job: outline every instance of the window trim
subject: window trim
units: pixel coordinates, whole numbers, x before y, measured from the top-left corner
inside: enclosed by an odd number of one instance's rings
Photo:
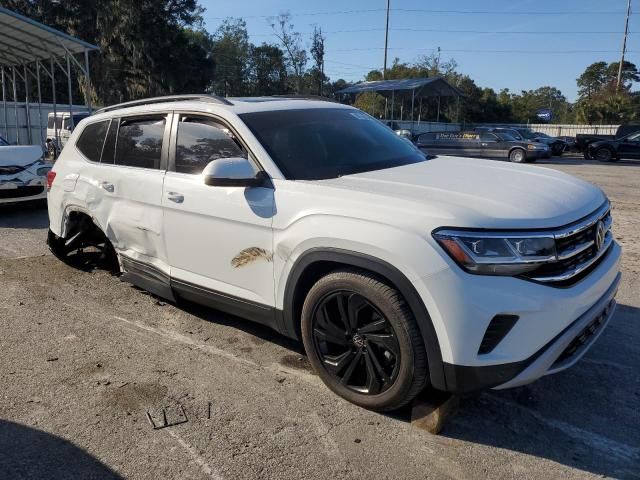
[[[111,116],[112,121],[118,118],[118,128],[116,134],[116,139],[114,147],[114,163],[108,165],[121,168],[128,168],[146,171],[157,171],[166,172],[168,163],[168,154],[170,135],[173,114],[171,111],[161,110],[163,111],[151,112],[134,112],[127,114]],[[154,117],[158,117],[163,115],[165,118],[165,122],[162,140],[162,145],[160,162],[158,168],[149,168],[118,164],[115,162],[116,158],[119,134],[123,119]]]
[[[225,119],[218,115],[207,112],[191,110],[175,110],[171,112],[172,114],[172,123],[170,133],[170,142],[168,154],[168,166],[167,171],[179,175],[187,175],[192,177],[196,174],[177,172],[175,168],[175,158],[177,143],[177,138],[179,119],[181,115],[191,115],[209,118],[231,131],[241,146],[248,154],[248,159],[253,165],[257,172],[261,172],[268,173],[260,163],[257,157],[249,147],[248,144],[233,126]]]
[[[107,137],[113,118],[104,118],[90,123],[87,123],[79,133],[77,139],[73,143],[75,150],[81,155],[83,159],[89,163],[96,165],[100,165],[102,162],[102,156]],[[93,125],[102,122],[108,123],[107,130],[105,134],[105,138],[103,139],[102,146],[100,150],[100,159],[98,163],[90,159],[80,150],[78,146],[78,142],[85,131],[90,125]]]

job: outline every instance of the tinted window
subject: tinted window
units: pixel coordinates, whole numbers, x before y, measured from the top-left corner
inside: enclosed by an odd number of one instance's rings
[[[480,136],[480,140],[484,142],[494,142],[497,140],[496,136],[490,133],[481,133]]]
[[[413,145],[370,116],[356,109],[338,108],[317,108],[280,111],[270,111],[250,113],[239,115],[262,144],[287,178],[308,180],[330,178],[356,173],[400,166],[425,161],[425,156]]]
[[[115,162],[118,165],[123,165],[144,168],[149,168],[158,169],[160,166],[162,143],[166,119],[164,116],[149,116],[147,117],[125,118],[120,119],[120,125],[117,136]]]
[[[76,144],[77,148],[81,151],[83,155],[93,162],[100,162],[100,159],[104,142],[110,122],[108,120],[87,125],[82,132]]]
[[[175,160],[175,172],[194,174],[200,174],[209,162],[222,158],[239,157],[246,158],[246,154],[234,139],[232,132],[222,125],[207,117],[182,116],[178,125]]]

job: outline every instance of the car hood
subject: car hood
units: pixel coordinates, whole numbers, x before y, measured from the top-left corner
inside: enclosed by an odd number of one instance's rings
[[[43,150],[42,147],[35,145],[30,145],[26,146],[0,146],[0,166],[25,166],[35,162],[42,158],[43,154]]]
[[[333,187],[349,189],[384,198],[371,199],[382,209],[391,208],[396,214],[409,205],[445,226],[484,228],[551,228],[569,224],[591,213],[603,204],[606,198],[602,191],[594,185],[564,173],[547,168],[480,159],[453,157],[440,157],[431,160],[399,167],[351,175],[321,182]]]

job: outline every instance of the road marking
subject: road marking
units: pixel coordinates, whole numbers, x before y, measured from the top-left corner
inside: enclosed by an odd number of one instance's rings
[[[139,329],[154,333],[170,340],[192,346],[198,349],[217,356],[223,357],[232,361],[254,367],[259,367],[258,364],[252,361],[238,356],[226,351],[198,341],[192,338],[173,331],[151,326],[142,322],[127,319],[117,316],[113,316],[114,319],[131,325]]]
[[[518,408],[528,413],[541,423],[558,430],[577,441],[584,443],[595,449],[623,460],[636,460],[640,454],[640,448],[635,447],[625,444],[591,431],[570,424],[561,420],[553,418],[549,418],[534,410],[505,399],[493,396],[486,396],[490,399],[509,406]]]
[[[193,462],[207,475],[216,480],[224,480],[222,476],[210,466],[202,456],[198,454],[198,453],[194,447],[188,443],[173,430],[169,428],[165,431],[180,444],[184,449]]]

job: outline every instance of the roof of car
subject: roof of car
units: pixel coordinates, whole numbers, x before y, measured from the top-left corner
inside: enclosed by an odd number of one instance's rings
[[[206,111],[210,107],[226,109],[237,114],[268,111],[314,108],[352,108],[327,98],[311,96],[284,96],[262,97],[234,97],[226,98],[209,95],[177,95],[173,96],[158,97],[122,103],[97,110],[94,114],[111,113],[116,112],[131,113],[135,111],[155,111],[170,108],[201,110]]]

